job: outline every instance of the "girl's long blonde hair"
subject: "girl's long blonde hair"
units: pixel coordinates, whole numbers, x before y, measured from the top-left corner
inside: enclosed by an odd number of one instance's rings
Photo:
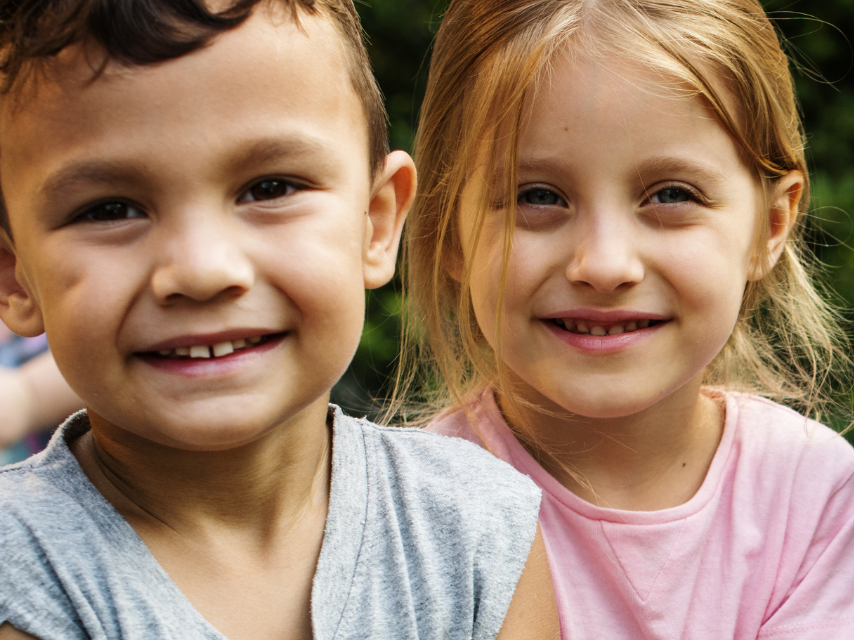
[[[416,142],[415,156],[421,184],[405,235],[405,335],[393,409],[406,420],[419,415],[405,409],[425,405],[429,414],[450,405],[463,405],[468,395],[484,385],[494,385],[503,396],[513,397],[500,353],[501,304],[495,321],[499,343],[493,351],[478,328],[470,301],[470,266],[479,241],[487,206],[485,192],[475,216],[473,250],[463,254],[457,224],[460,196],[475,167],[485,165],[486,176],[501,166],[507,194],[517,192],[516,157],[526,104],[558,54],[567,53],[602,61],[629,60],[664,74],[707,103],[740,148],[746,162],[764,188],[767,202],[779,178],[794,169],[807,176],[803,133],[787,59],[775,29],[757,0],[456,0],[448,10],[437,36]],[[705,384],[756,393],[790,405],[819,420],[832,406],[833,380],[845,379],[849,371],[845,337],[835,312],[813,282],[814,263],[802,240],[809,193],[807,181],[797,220],[780,259],[765,278],[747,285],[739,318],[728,343],[706,370]],[[516,211],[511,197],[504,222],[502,292],[506,282]],[[448,275],[450,264],[462,265],[459,280]],[[418,405],[400,399],[418,397]],[[529,433],[519,433],[525,439],[537,440]],[[767,245],[760,236],[757,249]]]

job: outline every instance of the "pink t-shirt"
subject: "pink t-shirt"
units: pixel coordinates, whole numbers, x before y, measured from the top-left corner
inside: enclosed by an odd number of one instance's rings
[[[639,512],[600,508],[577,497],[548,474],[517,441],[498,410],[491,390],[486,390],[472,407],[478,430],[493,453],[533,479],[543,490],[540,520],[555,585],[563,639],[619,640],[664,639],[742,640],[760,638],[787,639],[854,640],[854,450],[844,439],[825,427],[768,400],[737,394],[727,394],[724,435],[700,490],[685,504],[660,511]],[[439,416],[427,429],[483,444],[472,430],[463,410]]]

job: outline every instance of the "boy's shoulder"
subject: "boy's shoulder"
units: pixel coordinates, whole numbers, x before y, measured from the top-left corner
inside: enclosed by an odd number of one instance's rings
[[[0,624],[7,621],[15,627],[44,640],[120,637],[129,638],[178,637],[223,640],[195,611],[155,561],[133,529],[97,491],[80,468],[67,443],[90,427],[84,411],[61,426],[45,451],[22,462],[0,468]]]
[[[428,496],[431,502],[442,501],[455,504],[462,508],[485,510],[516,508],[528,511],[540,501],[540,490],[532,480],[478,445],[470,442],[416,428],[377,425],[368,421],[349,418],[353,427],[359,429],[363,434],[368,460],[372,463],[374,472],[384,474],[392,481],[402,486],[410,482],[417,485],[420,496]]]
[[[75,463],[65,443],[71,437],[85,419],[74,417],[55,433],[47,449],[22,461],[0,467],[0,518],[13,516],[23,511],[31,513],[44,505],[70,498],[64,491],[74,483],[67,484],[75,474]]]
[[[478,447],[416,429],[379,426],[346,416],[335,408],[330,499],[326,531],[312,593],[315,632],[317,638],[348,637],[494,638],[499,630],[532,545],[537,523],[541,493],[534,483]]]

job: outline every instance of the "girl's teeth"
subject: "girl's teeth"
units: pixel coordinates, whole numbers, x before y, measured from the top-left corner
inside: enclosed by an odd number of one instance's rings
[[[212,347],[213,355],[216,357],[221,357],[230,354],[234,352],[234,348],[231,342],[224,342],[216,344]]]
[[[190,347],[189,352],[190,358],[211,358],[210,348],[207,346],[198,345]]]
[[[612,336],[647,328],[657,323],[648,319],[634,321],[630,321],[625,324],[616,324],[605,327],[598,325],[589,325],[579,321],[576,321],[566,318],[556,320],[558,325],[571,332],[583,334],[590,334],[597,337]]]
[[[235,350],[245,348],[246,344],[246,340],[242,339],[238,339],[238,340],[233,341],[232,345]]]
[[[179,356],[185,356],[185,357],[190,355],[190,348],[188,347],[180,347],[175,349],[175,354]]]
[[[254,345],[255,345],[261,342],[262,338],[259,336],[253,336],[255,337],[248,338],[248,342]]]

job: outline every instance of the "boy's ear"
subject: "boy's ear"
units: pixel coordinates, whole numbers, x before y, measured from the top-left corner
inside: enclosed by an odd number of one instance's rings
[[[748,275],[749,279],[753,281],[759,280],[769,273],[776,264],[784,250],[786,241],[798,218],[799,208],[805,185],[804,175],[799,171],[793,170],[778,179],[771,201],[768,217],[768,227],[767,244],[764,251],[755,256]]]
[[[13,244],[8,234],[5,230],[0,229],[0,319],[16,334],[29,337],[37,336],[44,332],[43,321],[39,307],[35,302],[18,263]]]
[[[384,169],[374,182],[373,191],[368,212],[364,249],[364,281],[366,289],[373,289],[389,282],[394,274],[397,254],[404,222],[415,196],[416,186],[416,172],[414,162],[408,154],[402,151],[394,151],[386,156]]]

